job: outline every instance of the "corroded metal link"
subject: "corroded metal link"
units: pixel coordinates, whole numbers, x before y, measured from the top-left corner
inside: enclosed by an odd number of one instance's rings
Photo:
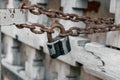
[[[87,27],[86,28],[74,27],[69,28],[71,29],[65,30],[63,25],[57,22],[53,23],[50,27],[45,27],[44,25],[37,23],[31,24],[33,25],[25,24],[16,24],[16,28],[17,27],[20,29],[25,28],[29,28],[33,33],[37,34],[41,34],[45,32],[49,33],[47,34],[50,35],[53,33],[54,33],[54,29],[56,28],[60,29],[60,34],[58,35],[63,36],[69,36],[67,35],[74,36],[78,36],[80,34],[86,34],[101,33],[105,32],[114,31],[120,30],[120,25],[116,26],[118,25],[114,25],[114,19],[112,18],[102,19],[104,18],[93,18],[93,19],[89,17],[85,16],[79,16],[75,14],[70,14],[64,13],[60,11],[54,10],[46,10],[41,6],[37,4],[33,5],[28,5],[28,6],[24,4],[21,4],[20,7],[22,9],[28,9],[31,13],[35,15],[39,15],[43,14],[51,18],[57,18],[65,20],[72,20],[70,21],[77,22],[82,21],[87,24]],[[37,27],[41,29],[37,30]]]
[[[15,24],[17,28],[21,29],[25,28],[20,24]]]
[[[17,28],[21,29],[26,28],[33,29],[35,28],[30,25],[26,24],[15,24]]]
[[[35,15],[39,15],[44,14],[51,18],[58,18],[66,20],[70,20],[74,22],[84,21],[82,22],[89,24],[92,22],[96,24],[103,24],[101,23],[108,24],[113,24],[114,23],[114,19],[112,18],[105,19],[101,18],[93,19],[89,17],[85,16],[81,16],[81,17],[75,14],[67,14],[66,12],[66,14],[60,11],[54,10],[46,10],[44,9],[39,5],[38,4],[32,5],[29,6],[28,4],[28,6],[24,4],[22,3],[20,8],[23,9],[29,9],[30,12]]]
[[[68,30],[68,34],[72,36],[79,36],[79,31],[81,31],[81,28],[77,27],[72,27]]]
[[[87,34],[100,33],[112,31],[116,31],[120,30],[120,25],[116,26],[118,25],[105,25],[107,24],[96,26],[91,26],[84,28],[76,27],[72,27],[67,30],[64,29],[63,25],[61,25],[61,24],[57,22],[56,24],[56,22],[54,23],[49,27],[45,27],[44,25],[37,23],[31,24],[33,25],[25,24],[17,24],[16,27],[20,29],[25,28],[29,28],[33,33],[37,34],[41,34],[45,32],[49,33],[50,34],[54,33],[54,29],[56,28],[60,29],[60,34],[58,35],[63,36],[69,36],[67,35],[74,36],[78,36],[80,34]],[[41,29],[36,30],[37,27]]]
[[[45,26],[41,24],[35,23],[30,26],[34,27],[34,28],[29,30],[32,30],[30,31],[36,34],[41,34],[45,32],[41,29],[45,29]],[[36,26],[40,28],[39,30],[36,30]]]
[[[38,15],[42,14],[41,11],[42,10],[44,9],[39,5],[34,5],[30,6],[32,8],[28,10],[33,14]],[[34,10],[38,9],[37,10],[37,11]],[[35,9],[32,9],[33,8]]]
[[[48,28],[47,28],[43,25],[41,24],[35,23],[31,25],[27,24],[15,24],[17,28],[21,29],[26,28],[30,29],[31,31],[32,32],[36,34],[41,34],[45,32],[50,32]],[[37,27],[41,29],[39,29],[37,31]]]

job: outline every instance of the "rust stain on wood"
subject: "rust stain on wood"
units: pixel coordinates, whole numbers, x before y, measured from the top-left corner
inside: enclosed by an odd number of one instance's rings
[[[97,13],[99,10],[101,3],[98,1],[89,1],[88,4],[88,8],[83,10],[85,13],[88,12],[92,12],[93,11]]]
[[[60,10],[61,2],[61,0],[49,0],[47,6],[48,11],[50,9]]]

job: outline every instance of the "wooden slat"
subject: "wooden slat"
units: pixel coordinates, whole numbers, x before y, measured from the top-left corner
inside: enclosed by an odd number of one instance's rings
[[[116,5],[117,0],[110,0],[110,13],[115,13]]]
[[[2,58],[1,60],[2,56],[1,57],[2,53],[2,51],[1,48],[2,50],[1,46],[2,48],[1,43],[1,36],[2,38],[1,33],[1,25],[0,28],[0,69],[1,67],[1,62]],[[1,69],[0,71],[0,80],[1,80]]]
[[[26,21],[26,10],[14,9],[0,9],[0,25],[10,25],[14,23],[19,24],[27,22]]]
[[[116,31],[112,32],[109,32],[107,35],[106,44],[109,45],[113,46],[118,47],[120,48],[120,44],[119,46],[120,40],[120,31]],[[116,25],[120,24],[120,0],[116,0],[115,14],[115,23]]]
[[[94,55],[97,59],[101,60],[102,64],[104,63],[104,65],[100,65],[102,66],[98,65],[94,66],[96,65],[94,65],[90,67],[91,66],[86,66],[89,70],[89,71],[94,73],[92,74],[96,74],[95,75],[100,77],[101,76],[102,77],[106,80],[106,79],[107,76],[111,77],[111,79],[107,79],[108,80],[120,80],[120,75],[119,77],[120,73],[120,68],[119,70],[120,64],[119,66],[120,60],[119,61],[120,57],[120,51],[118,50],[113,49],[105,47],[106,46],[95,43],[88,43],[85,47],[85,48],[87,51],[92,53],[92,55]],[[96,73],[95,71],[96,69]]]
[[[19,41],[23,42],[24,43],[37,49],[41,49],[40,48],[41,45],[44,49],[44,52],[48,54],[49,54],[48,49],[46,44],[47,42],[47,37],[46,33],[42,34],[39,34],[37,35],[33,33],[28,29],[21,29],[21,30],[16,28],[15,26],[4,26],[6,27],[2,27],[2,32],[7,35],[12,36],[10,37],[16,38],[16,34],[17,36]],[[84,59],[87,60],[84,58],[81,59],[81,56],[83,56],[87,55],[87,52],[86,52],[81,48],[78,46],[77,41],[82,39],[78,37],[79,38],[75,37],[70,37],[71,44],[72,46],[71,45],[72,49],[71,54],[70,54],[63,56],[62,56],[58,58],[65,62],[71,65],[75,65],[74,66],[76,65],[75,60],[77,59],[81,61],[82,59],[84,62]],[[92,59],[93,58],[91,54],[89,56],[91,55],[90,59],[91,57],[91,60],[96,61],[93,63],[98,63],[100,62],[95,60],[97,59]],[[75,58],[71,56],[75,56],[73,55],[77,55],[78,58],[73,59]],[[82,55],[80,54],[85,53]],[[88,63],[90,63],[89,60]]]

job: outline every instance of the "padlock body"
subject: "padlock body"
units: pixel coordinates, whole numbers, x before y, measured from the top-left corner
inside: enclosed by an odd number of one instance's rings
[[[59,47],[59,43],[58,45],[59,41],[58,40],[50,43],[47,43],[47,44],[51,58],[56,58],[61,55],[60,48]]]
[[[68,36],[64,37],[56,36],[58,37],[54,38],[53,42],[51,42],[47,43],[48,48],[50,53],[51,58],[57,58],[58,56],[68,54],[71,50],[71,48],[69,38]]]
[[[71,50],[71,48],[69,38],[68,36],[65,37],[59,40],[60,42],[60,46],[59,46],[61,51],[61,55],[68,54]]]
[[[70,40],[68,36],[66,37],[67,39],[66,44],[68,52],[72,51],[71,50]]]

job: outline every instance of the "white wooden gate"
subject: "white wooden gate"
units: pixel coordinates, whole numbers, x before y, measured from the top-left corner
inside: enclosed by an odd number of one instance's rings
[[[119,36],[119,31],[104,33],[89,35],[85,38],[79,37],[70,37],[70,42],[72,46],[72,50],[69,54],[64,56],[60,56],[57,60],[51,60],[47,55],[47,60],[43,59],[43,55],[42,57],[39,56],[41,59],[47,61],[45,62],[43,67],[43,61],[39,64],[34,62],[34,59],[36,59],[35,53],[36,55],[39,51],[42,55],[41,51],[43,47],[43,52],[49,55],[49,53],[46,45],[47,41],[47,37],[45,33],[41,35],[37,35],[32,33],[27,29],[23,29],[21,30],[10,24],[17,23],[34,23],[36,22],[41,23],[47,26],[49,25],[52,20],[48,18],[44,15],[36,16],[30,13],[25,10],[22,11],[18,9],[10,9],[4,10],[6,9],[0,9],[0,25],[2,25],[1,29],[3,34],[7,35],[4,38],[3,43],[7,45],[7,46],[4,45],[6,48],[7,53],[6,58],[2,59],[2,64],[5,66],[20,77],[25,80],[31,80],[35,79],[36,76],[38,80],[39,79],[42,80],[45,78],[42,76],[47,75],[45,80],[71,80],[65,76],[69,75],[71,68],[70,66],[75,67],[79,67],[78,64],[82,64],[85,71],[86,72],[92,75],[100,78],[104,80],[120,80],[120,68],[119,70],[120,64],[119,66],[120,60],[119,61],[120,55],[120,47],[119,43],[120,43],[119,39],[120,35]],[[67,13],[75,13],[81,16],[85,14],[92,17],[96,17],[101,16],[105,18],[111,16],[115,15],[115,24],[119,24],[120,8],[119,9],[120,4],[120,0],[110,0],[110,4],[109,1],[91,0],[61,0],[61,5],[60,3],[56,3],[56,5],[58,4],[62,6],[64,12]],[[19,72],[17,72],[17,70],[21,70],[24,68],[19,66],[14,66],[7,64],[7,62],[11,64],[13,64],[15,59],[14,59],[18,54],[13,53],[13,49],[11,47],[18,45],[19,41],[25,44],[22,45],[22,50],[21,54],[24,53],[23,55],[26,56],[24,59],[22,55],[19,55],[20,57],[24,60],[19,62],[25,65],[26,73],[24,70]],[[85,27],[85,24],[82,22],[78,23],[74,23],[70,21],[68,21],[60,20],[59,22],[64,25],[66,29],[72,26],[80,26]],[[86,11],[84,9],[94,1],[99,3],[100,5],[99,7],[98,5],[98,10],[97,14],[94,10],[88,10],[87,12],[83,12]],[[55,1],[53,0],[48,1],[46,0],[30,0],[32,5],[33,4],[39,3],[44,7],[46,7],[46,4],[51,4],[50,1]],[[13,39],[16,39],[17,37],[18,42],[15,44]],[[33,63],[37,64],[41,67],[36,66],[32,67]],[[106,44],[115,47],[107,47],[105,46]],[[45,67],[48,72],[47,71],[45,75]],[[37,75],[38,74],[43,77],[38,77]],[[90,38],[91,42],[87,43],[89,40]],[[76,78],[72,80],[80,80]],[[11,3],[9,3],[8,6],[9,8]],[[88,79],[84,79],[83,77],[83,80],[90,80]],[[107,11],[109,7],[110,9],[111,10]],[[54,8],[50,6],[49,6],[49,8]],[[48,65],[50,64],[55,64],[53,65]],[[35,75],[32,73],[36,73]],[[98,80],[100,79],[96,79],[94,80]],[[26,60],[26,62],[23,61]],[[55,8],[58,9],[60,8]],[[28,16],[27,18],[25,17]],[[27,56],[27,61],[26,59]],[[61,64],[62,66],[59,65]]]

